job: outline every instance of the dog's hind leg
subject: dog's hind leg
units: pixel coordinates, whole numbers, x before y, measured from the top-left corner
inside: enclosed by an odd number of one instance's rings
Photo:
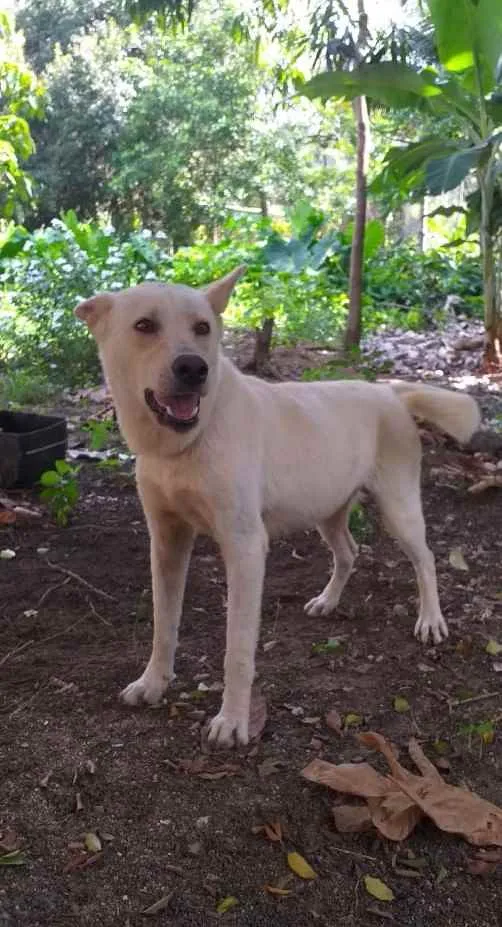
[[[380,508],[387,529],[394,536],[414,567],[419,590],[419,615],[415,627],[415,635],[425,644],[431,636],[436,644],[448,636],[448,629],[440,607],[434,558],[426,542],[426,531],[421,502],[419,462],[410,460],[405,463],[401,462],[399,468],[390,466],[384,473],[379,474],[376,486],[372,488]]]
[[[344,588],[351,574],[358,548],[351,534],[349,527],[349,515],[355,500],[351,499],[344,507],[339,510],[330,518],[318,525],[319,532],[332,551],[334,560],[334,567],[332,575],[324,590],[305,605],[305,610],[310,616],[327,615],[333,611],[338,604]]]

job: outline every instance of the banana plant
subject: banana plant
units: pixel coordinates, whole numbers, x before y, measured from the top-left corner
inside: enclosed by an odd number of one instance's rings
[[[477,203],[479,207],[479,238],[483,269],[485,330],[486,334],[485,360],[502,365],[502,328],[500,287],[498,283],[496,248],[499,225],[494,220],[494,211],[500,209],[502,165],[502,0],[427,0],[439,62],[439,67],[413,68],[405,63],[392,61],[365,63],[349,72],[335,71],[319,74],[297,89],[310,99],[336,97],[351,100],[363,95],[387,107],[413,109],[447,119],[453,129],[451,136],[431,135],[405,147],[393,148],[387,153],[383,173],[377,180],[374,190],[386,184],[400,186],[409,192],[419,191],[436,195],[452,190],[471,174],[477,181]]]

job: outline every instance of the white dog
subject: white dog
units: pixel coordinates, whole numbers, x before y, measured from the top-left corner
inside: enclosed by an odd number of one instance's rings
[[[468,440],[480,422],[478,406],[471,397],[427,386],[405,383],[377,384],[355,381],[271,384],[242,374],[221,353],[221,315],[244,268],[239,268],[203,290],[151,282],[113,294],[99,294],[78,306],[75,313],[86,322],[97,340],[105,374],[113,395],[122,432],[137,460],[137,483],[150,534],[154,613],[153,649],[144,673],[121,693],[128,704],[158,703],[174,674],[174,660],[188,564],[195,536],[200,533],[212,536],[221,547],[229,588],[224,691],[221,710],[211,723],[210,740],[221,745],[247,742],[250,695],[254,672],[266,555],[270,535],[316,527],[333,552],[335,569],[325,589],[305,606],[309,615],[328,615],[336,606],[350,574],[357,549],[347,524],[352,503],[361,487],[372,492],[387,524],[414,566],[421,600],[415,633],[424,643],[430,638],[439,643],[448,631],[439,606],[434,558],[426,543],[420,491],[421,446],[412,413],[434,423],[460,441]]]

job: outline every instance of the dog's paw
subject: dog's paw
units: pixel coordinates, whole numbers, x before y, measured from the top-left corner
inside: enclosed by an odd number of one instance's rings
[[[327,616],[333,612],[338,602],[331,597],[326,596],[323,591],[319,596],[315,597],[308,601],[304,607],[304,611],[311,617],[318,616]]]
[[[419,616],[414,629],[415,636],[425,645],[431,636],[433,643],[439,644],[448,637],[448,630],[446,622],[442,615],[435,617]]]
[[[235,744],[242,745],[247,745],[249,740],[248,735],[248,718],[230,715],[226,715],[222,709],[212,720],[209,725],[208,740],[213,746],[217,747],[232,748]]]
[[[120,699],[125,703],[132,706],[136,706],[144,703],[152,705],[159,704],[171,680],[162,675],[156,675],[146,669],[145,672],[139,678],[128,685],[120,694]]]

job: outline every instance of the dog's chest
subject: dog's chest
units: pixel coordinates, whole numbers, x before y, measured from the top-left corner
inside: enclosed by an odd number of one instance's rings
[[[162,508],[189,525],[198,533],[213,535],[216,528],[216,508],[208,494],[193,480],[187,479],[187,474],[183,475],[176,474],[164,477],[159,485],[159,490],[162,497]]]

